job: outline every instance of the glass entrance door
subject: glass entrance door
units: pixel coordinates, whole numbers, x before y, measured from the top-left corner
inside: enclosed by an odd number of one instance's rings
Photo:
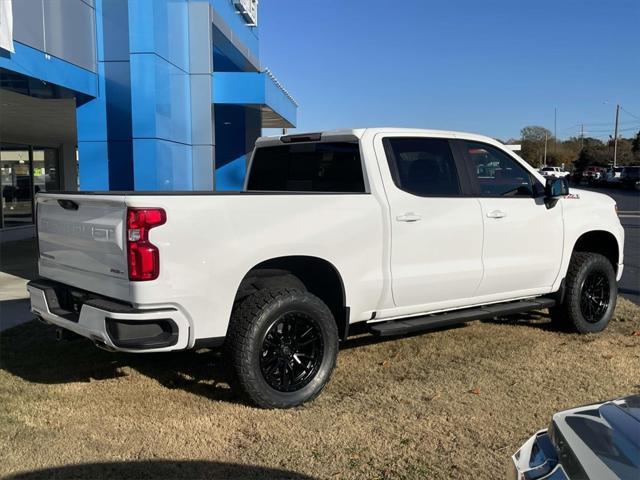
[[[33,223],[32,194],[30,148],[26,145],[1,144],[0,153],[0,185],[2,192],[2,228],[27,225]]]
[[[60,175],[59,168],[58,149],[54,148],[33,146],[33,158],[32,162],[33,168],[33,175],[34,191],[36,194],[40,192],[47,192],[58,191],[60,188]]]
[[[1,143],[0,148],[0,187],[2,208],[0,218],[0,228],[18,227],[33,224],[34,218],[34,194],[40,192],[47,192],[59,190],[60,184],[59,158],[58,149],[46,147],[35,147],[28,145]]]

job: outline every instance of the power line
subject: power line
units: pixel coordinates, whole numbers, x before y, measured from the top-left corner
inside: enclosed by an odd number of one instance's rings
[[[614,127],[614,122],[592,123],[584,122],[586,123],[578,123],[570,126],[562,127],[557,130],[561,132],[574,129],[579,128],[583,125],[586,127],[596,126],[595,127],[607,126],[611,126],[612,130]],[[623,121],[619,122],[620,125],[631,126],[640,125],[637,120],[631,120],[629,121]],[[600,130],[604,131],[604,129],[599,129],[599,128],[595,130]]]
[[[609,121],[609,122],[588,123],[585,123],[585,125],[599,126],[612,125],[613,125],[614,122]],[[619,122],[620,124],[629,123],[637,123],[637,121],[635,120],[629,120],[625,121],[621,121]],[[640,118],[637,119],[640,120]]]
[[[622,107],[620,107],[620,109],[629,115],[639,120],[640,120],[640,117],[639,117],[632,113]]]
[[[613,129],[587,129],[587,132],[596,132],[607,133],[611,133]],[[640,123],[639,125],[623,128],[625,129],[619,129],[619,131],[632,131],[637,129],[640,128]]]

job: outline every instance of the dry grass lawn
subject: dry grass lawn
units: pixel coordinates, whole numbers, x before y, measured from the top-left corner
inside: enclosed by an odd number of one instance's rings
[[[582,336],[550,330],[546,317],[524,316],[504,322],[472,322],[466,326],[382,342],[367,336],[351,339],[341,349],[335,374],[323,394],[312,404],[290,411],[263,411],[241,403],[226,386],[220,355],[207,351],[159,355],[128,355],[103,352],[84,340],[56,343],[52,329],[34,322],[4,332],[0,340],[0,475],[12,478],[416,478],[503,478],[507,459],[532,433],[546,425],[556,410],[640,391],[640,335],[640,308],[621,298],[614,321],[603,334]]]

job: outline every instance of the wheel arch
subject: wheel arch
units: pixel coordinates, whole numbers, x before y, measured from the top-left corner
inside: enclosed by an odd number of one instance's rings
[[[341,340],[347,337],[349,328],[349,310],[343,278],[335,265],[325,259],[313,256],[297,255],[277,257],[262,261],[254,266],[246,273],[237,289],[235,302],[256,291],[255,282],[257,278],[263,279],[268,278],[275,284],[281,283],[290,285],[294,281],[291,276],[300,281],[308,291],[322,300],[330,309],[335,319]]]
[[[617,239],[611,232],[604,230],[593,230],[582,233],[576,240],[572,250],[572,254],[576,252],[588,252],[601,254],[607,258],[611,263],[617,274],[619,263],[619,258],[621,249]]]

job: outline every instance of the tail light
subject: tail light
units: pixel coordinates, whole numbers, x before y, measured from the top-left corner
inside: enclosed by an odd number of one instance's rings
[[[159,275],[160,263],[159,252],[158,248],[149,241],[149,229],[166,223],[166,214],[164,210],[159,208],[127,208],[127,259],[128,263],[129,279],[133,281],[144,281],[156,279]]]

